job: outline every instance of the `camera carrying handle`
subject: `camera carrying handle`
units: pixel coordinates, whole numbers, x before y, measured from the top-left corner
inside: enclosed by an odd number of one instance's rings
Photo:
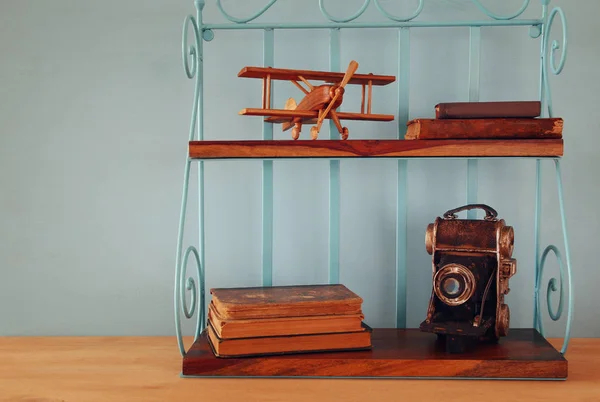
[[[483,220],[490,221],[495,221],[497,218],[497,211],[491,207],[487,205],[483,204],[469,204],[464,206],[449,210],[444,213],[443,218],[448,220],[451,219],[457,219],[456,213],[463,211],[466,211],[474,209],[482,209],[487,213]]]

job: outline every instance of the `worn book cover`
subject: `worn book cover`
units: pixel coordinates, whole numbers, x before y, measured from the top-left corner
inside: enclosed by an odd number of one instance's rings
[[[508,119],[415,119],[408,122],[405,139],[558,139],[562,138],[563,122],[562,118],[539,118],[533,119],[512,118]]]
[[[534,118],[541,115],[541,101],[499,101],[497,102],[459,102],[441,103],[435,106],[436,119],[458,119],[481,118]]]
[[[270,336],[292,335],[326,333],[351,332],[364,331],[364,327],[360,324],[365,317],[361,314],[335,315],[329,315],[298,317],[264,318],[233,320],[223,319],[216,311],[211,301],[208,311],[208,319],[218,337],[222,339],[228,339]]]
[[[322,315],[352,315],[362,314],[361,307],[363,299],[343,285],[337,284],[335,285],[307,285],[285,286],[238,288],[214,288],[210,290],[214,309],[222,319],[228,320],[233,319],[317,316]]]
[[[363,323],[365,330],[359,332],[299,335],[264,337],[229,339],[223,339],[219,338],[209,322],[206,331],[210,345],[216,357],[239,357],[315,352],[351,350],[366,350],[371,348],[371,335],[372,329]]]

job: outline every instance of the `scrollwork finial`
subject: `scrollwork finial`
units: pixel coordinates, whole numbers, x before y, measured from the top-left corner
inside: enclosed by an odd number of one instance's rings
[[[194,3],[197,10],[199,11],[203,10],[203,9],[205,5],[205,0],[195,0]]]

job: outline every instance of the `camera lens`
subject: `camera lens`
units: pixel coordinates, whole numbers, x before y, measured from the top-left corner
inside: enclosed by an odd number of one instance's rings
[[[463,265],[455,263],[451,263],[445,265],[436,272],[433,279],[433,289],[437,297],[444,303],[450,306],[458,306],[464,303],[472,297],[475,290],[476,281],[474,275],[468,268]]]
[[[458,294],[460,291],[460,284],[458,280],[455,278],[451,277],[446,279],[445,279],[442,286],[445,293],[450,296],[454,296]]]

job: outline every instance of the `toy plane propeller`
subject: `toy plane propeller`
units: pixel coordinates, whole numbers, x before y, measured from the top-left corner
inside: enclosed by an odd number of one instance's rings
[[[292,129],[292,138],[295,140],[299,138],[303,123],[315,124],[310,130],[312,139],[317,139],[322,124],[325,119],[332,119],[343,140],[347,139],[349,132],[347,127],[343,127],[340,120],[393,121],[394,115],[371,114],[372,92],[372,85],[386,85],[395,81],[395,77],[369,74],[355,74],[358,68],[358,63],[352,60],[345,73],[284,69],[278,69],[267,67],[244,67],[237,76],[251,78],[259,78],[263,79],[262,104],[262,109],[247,108],[240,111],[241,115],[266,116],[265,122],[282,123],[283,132]],[[288,80],[304,93],[304,97],[298,104],[293,98],[289,98],[286,103],[284,109],[271,109],[271,80]],[[335,110],[343,103],[345,88],[347,84],[362,85],[361,113],[339,112]],[[326,84],[314,86],[307,80],[322,80]],[[365,93],[368,87],[366,110],[365,109]],[[306,88],[299,83],[299,81],[306,85]]]

